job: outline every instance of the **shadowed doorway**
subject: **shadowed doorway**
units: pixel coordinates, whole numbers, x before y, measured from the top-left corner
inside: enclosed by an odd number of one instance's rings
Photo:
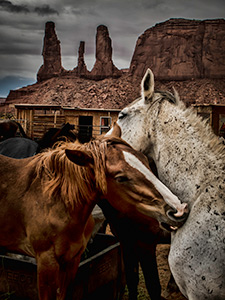
[[[93,123],[93,117],[91,116],[79,116],[79,129],[78,138],[81,143],[89,142],[92,137]]]

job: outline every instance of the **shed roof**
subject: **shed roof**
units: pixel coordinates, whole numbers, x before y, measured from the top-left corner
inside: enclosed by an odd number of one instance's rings
[[[99,111],[116,112],[120,112],[120,109],[104,108],[86,108],[67,106],[54,105],[38,104],[26,104],[20,103],[22,104],[15,104],[15,108],[17,109],[32,110],[32,109],[39,110],[60,110],[60,109],[64,110],[89,111]]]

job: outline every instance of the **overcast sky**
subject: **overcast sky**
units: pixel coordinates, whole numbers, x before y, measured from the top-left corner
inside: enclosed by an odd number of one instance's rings
[[[115,65],[119,68],[128,68],[130,63],[137,39],[145,30],[153,26],[157,23],[166,21],[170,18],[209,19],[218,18],[225,18],[225,0],[47,0],[0,0],[0,97],[7,96],[10,88],[13,89],[35,82],[37,72],[42,63],[42,51],[45,23],[48,21],[54,21],[56,25],[56,31],[58,38],[61,42],[62,65],[66,69],[73,69],[77,64],[77,56],[79,44],[81,40],[85,40],[85,61],[89,70],[92,69],[95,59],[95,41],[96,29],[98,25],[103,24],[107,26],[112,40],[113,50],[113,60]]]

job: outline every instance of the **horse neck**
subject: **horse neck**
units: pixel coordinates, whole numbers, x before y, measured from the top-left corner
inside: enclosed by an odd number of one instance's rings
[[[222,150],[218,139],[200,119],[191,110],[184,109],[181,105],[176,106],[164,101],[154,125],[155,129],[151,135],[154,135],[153,152],[152,154],[156,164],[160,180],[172,190],[179,198],[191,203],[196,197],[210,182],[219,176],[224,164],[224,150]]]
[[[75,207],[73,210],[69,209],[69,212],[72,218],[75,220],[79,219],[79,225],[82,226],[86,223],[92,212],[94,208],[98,202],[99,201],[99,197],[97,195],[91,199],[93,200],[89,202],[78,203],[77,202]]]

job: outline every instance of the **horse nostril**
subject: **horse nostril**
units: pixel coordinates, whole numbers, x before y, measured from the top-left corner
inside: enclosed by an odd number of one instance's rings
[[[127,114],[126,112],[120,112],[118,117],[119,119],[123,119]]]
[[[187,203],[182,203],[178,212],[177,210],[176,213],[173,215],[176,217],[180,217],[184,215],[186,213],[187,215],[189,211]]]
[[[188,216],[188,212],[184,211],[181,215],[181,213],[178,213],[178,211],[174,209],[172,209],[170,208],[166,213],[169,218],[174,221],[178,222],[182,222],[186,220]]]

